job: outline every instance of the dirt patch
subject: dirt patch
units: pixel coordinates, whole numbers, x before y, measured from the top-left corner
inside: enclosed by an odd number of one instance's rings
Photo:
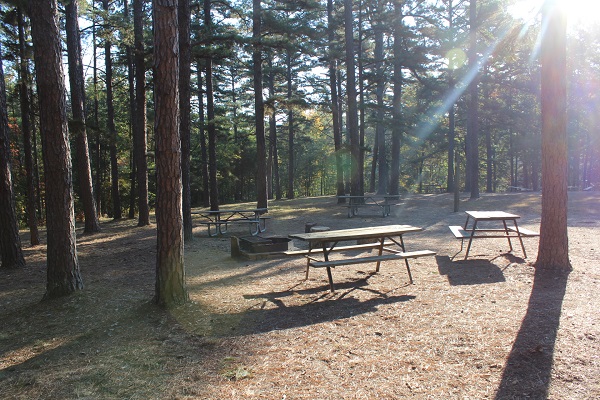
[[[137,228],[134,221],[103,222],[101,234],[78,237],[78,249],[85,290],[67,298],[41,302],[45,283],[45,246],[26,248],[27,267],[20,271],[0,271],[0,398],[33,399],[379,399],[516,398],[591,399],[600,398],[600,331],[597,294],[600,288],[600,205],[598,193],[571,192],[569,203],[570,256],[574,270],[568,277],[536,276],[532,264],[537,257],[538,238],[525,238],[528,259],[523,259],[518,245],[511,254],[504,239],[474,241],[469,260],[462,260],[459,241],[452,236],[447,225],[462,225],[465,213],[452,213],[452,194],[408,196],[386,219],[375,212],[349,218],[332,197],[271,201],[267,234],[280,236],[303,231],[307,222],[336,228],[403,223],[421,226],[425,231],[404,236],[407,249],[433,249],[438,255],[411,261],[414,284],[410,285],[403,262],[385,262],[377,275],[370,265],[347,266],[333,270],[336,292],[330,294],[325,271],[311,269],[308,281],[303,280],[305,261],[300,257],[241,261],[230,257],[230,237],[207,238],[205,227],[195,229],[195,240],[186,243],[185,264],[191,303],[168,312],[152,306],[155,260],[155,227]],[[489,210],[498,209],[520,214],[520,226],[539,231],[540,195],[533,193],[484,195],[476,201],[461,200],[461,209]],[[231,228],[230,235],[246,235],[245,227]]]

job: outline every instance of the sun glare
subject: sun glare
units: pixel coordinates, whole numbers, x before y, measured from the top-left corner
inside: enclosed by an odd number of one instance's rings
[[[570,27],[574,27],[582,25],[600,25],[600,0],[550,0],[557,2],[567,15],[567,21]],[[543,5],[546,0],[516,0],[510,8],[511,15],[526,21],[530,21],[539,17]]]

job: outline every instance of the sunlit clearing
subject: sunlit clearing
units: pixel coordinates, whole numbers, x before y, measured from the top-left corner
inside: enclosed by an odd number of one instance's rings
[[[516,18],[522,19],[525,21],[531,21],[539,17],[543,4],[547,1],[553,1],[566,13],[569,26],[574,27],[582,25],[591,25],[600,23],[600,1],[596,0],[517,0],[513,5],[509,7],[509,12]]]

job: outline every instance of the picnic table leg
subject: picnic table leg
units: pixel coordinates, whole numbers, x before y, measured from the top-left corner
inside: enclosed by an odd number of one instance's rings
[[[380,256],[383,254],[383,250],[385,238],[381,238],[380,240],[379,238],[380,244],[380,245],[378,248],[378,256]],[[377,261],[376,265],[376,269],[375,272],[379,272],[380,266],[381,261]]]
[[[522,240],[522,236],[519,230],[516,219],[514,219],[513,222],[518,235],[519,240],[523,251],[524,257],[524,258],[528,258],[527,257],[524,245]]]
[[[410,284],[413,284],[413,280],[412,275],[410,269],[408,258],[406,258],[404,259],[407,270],[407,271],[409,278]],[[404,252],[406,251],[405,248],[402,235],[399,236],[402,250]]]
[[[328,250],[327,247],[329,243],[329,242],[322,242],[324,258],[325,261],[329,261],[328,255],[333,249],[337,243],[336,241],[332,243],[330,248]],[[332,278],[331,267],[327,266],[326,269],[330,288],[330,292],[332,293],[336,290],[334,290],[334,286]]]
[[[510,252],[514,252],[513,251],[512,243],[510,238],[510,234],[507,227],[506,220],[502,220],[505,232],[506,236],[507,234],[507,239],[509,244]],[[512,222],[516,225],[515,221]]]
[[[476,230],[477,222],[477,220],[474,220],[473,225],[470,236],[464,260],[466,260],[468,256],[472,242],[473,237]],[[467,224],[467,223],[465,223],[465,228]],[[467,218],[467,222],[468,222],[468,216]]]

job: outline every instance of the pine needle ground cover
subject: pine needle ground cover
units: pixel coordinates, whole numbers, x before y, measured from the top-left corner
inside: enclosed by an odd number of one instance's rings
[[[230,237],[208,238],[205,227],[195,227],[195,240],[186,243],[185,260],[190,304],[168,311],[154,307],[155,226],[139,228],[134,220],[103,221],[101,234],[78,237],[78,250],[85,290],[67,298],[41,302],[45,284],[45,246],[25,248],[27,265],[23,270],[0,272],[0,398],[31,399],[442,399],[528,398],[591,399],[600,397],[600,323],[598,315],[600,284],[600,193],[569,192],[569,247],[573,271],[569,276],[540,279],[534,275],[538,238],[524,238],[529,258],[523,259],[518,245],[511,254],[504,239],[475,240],[468,260],[457,254],[460,246],[447,227],[464,223],[464,212],[453,213],[452,194],[407,195],[386,219],[374,213],[347,219],[346,210],[331,197],[271,201],[267,234],[279,236],[303,232],[306,222],[337,228],[401,223],[423,227],[424,231],[404,236],[407,249],[433,249],[438,255],[411,261],[414,284],[410,286],[403,261],[385,262],[377,275],[369,263],[333,269],[336,292],[330,294],[325,271],[312,268],[308,280],[304,280],[305,261],[299,257],[247,260],[230,257]],[[476,201],[461,200],[461,210],[503,210],[521,215],[520,226],[539,231],[541,195],[533,193],[486,194]],[[243,227],[229,231],[231,235],[247,235]]]

